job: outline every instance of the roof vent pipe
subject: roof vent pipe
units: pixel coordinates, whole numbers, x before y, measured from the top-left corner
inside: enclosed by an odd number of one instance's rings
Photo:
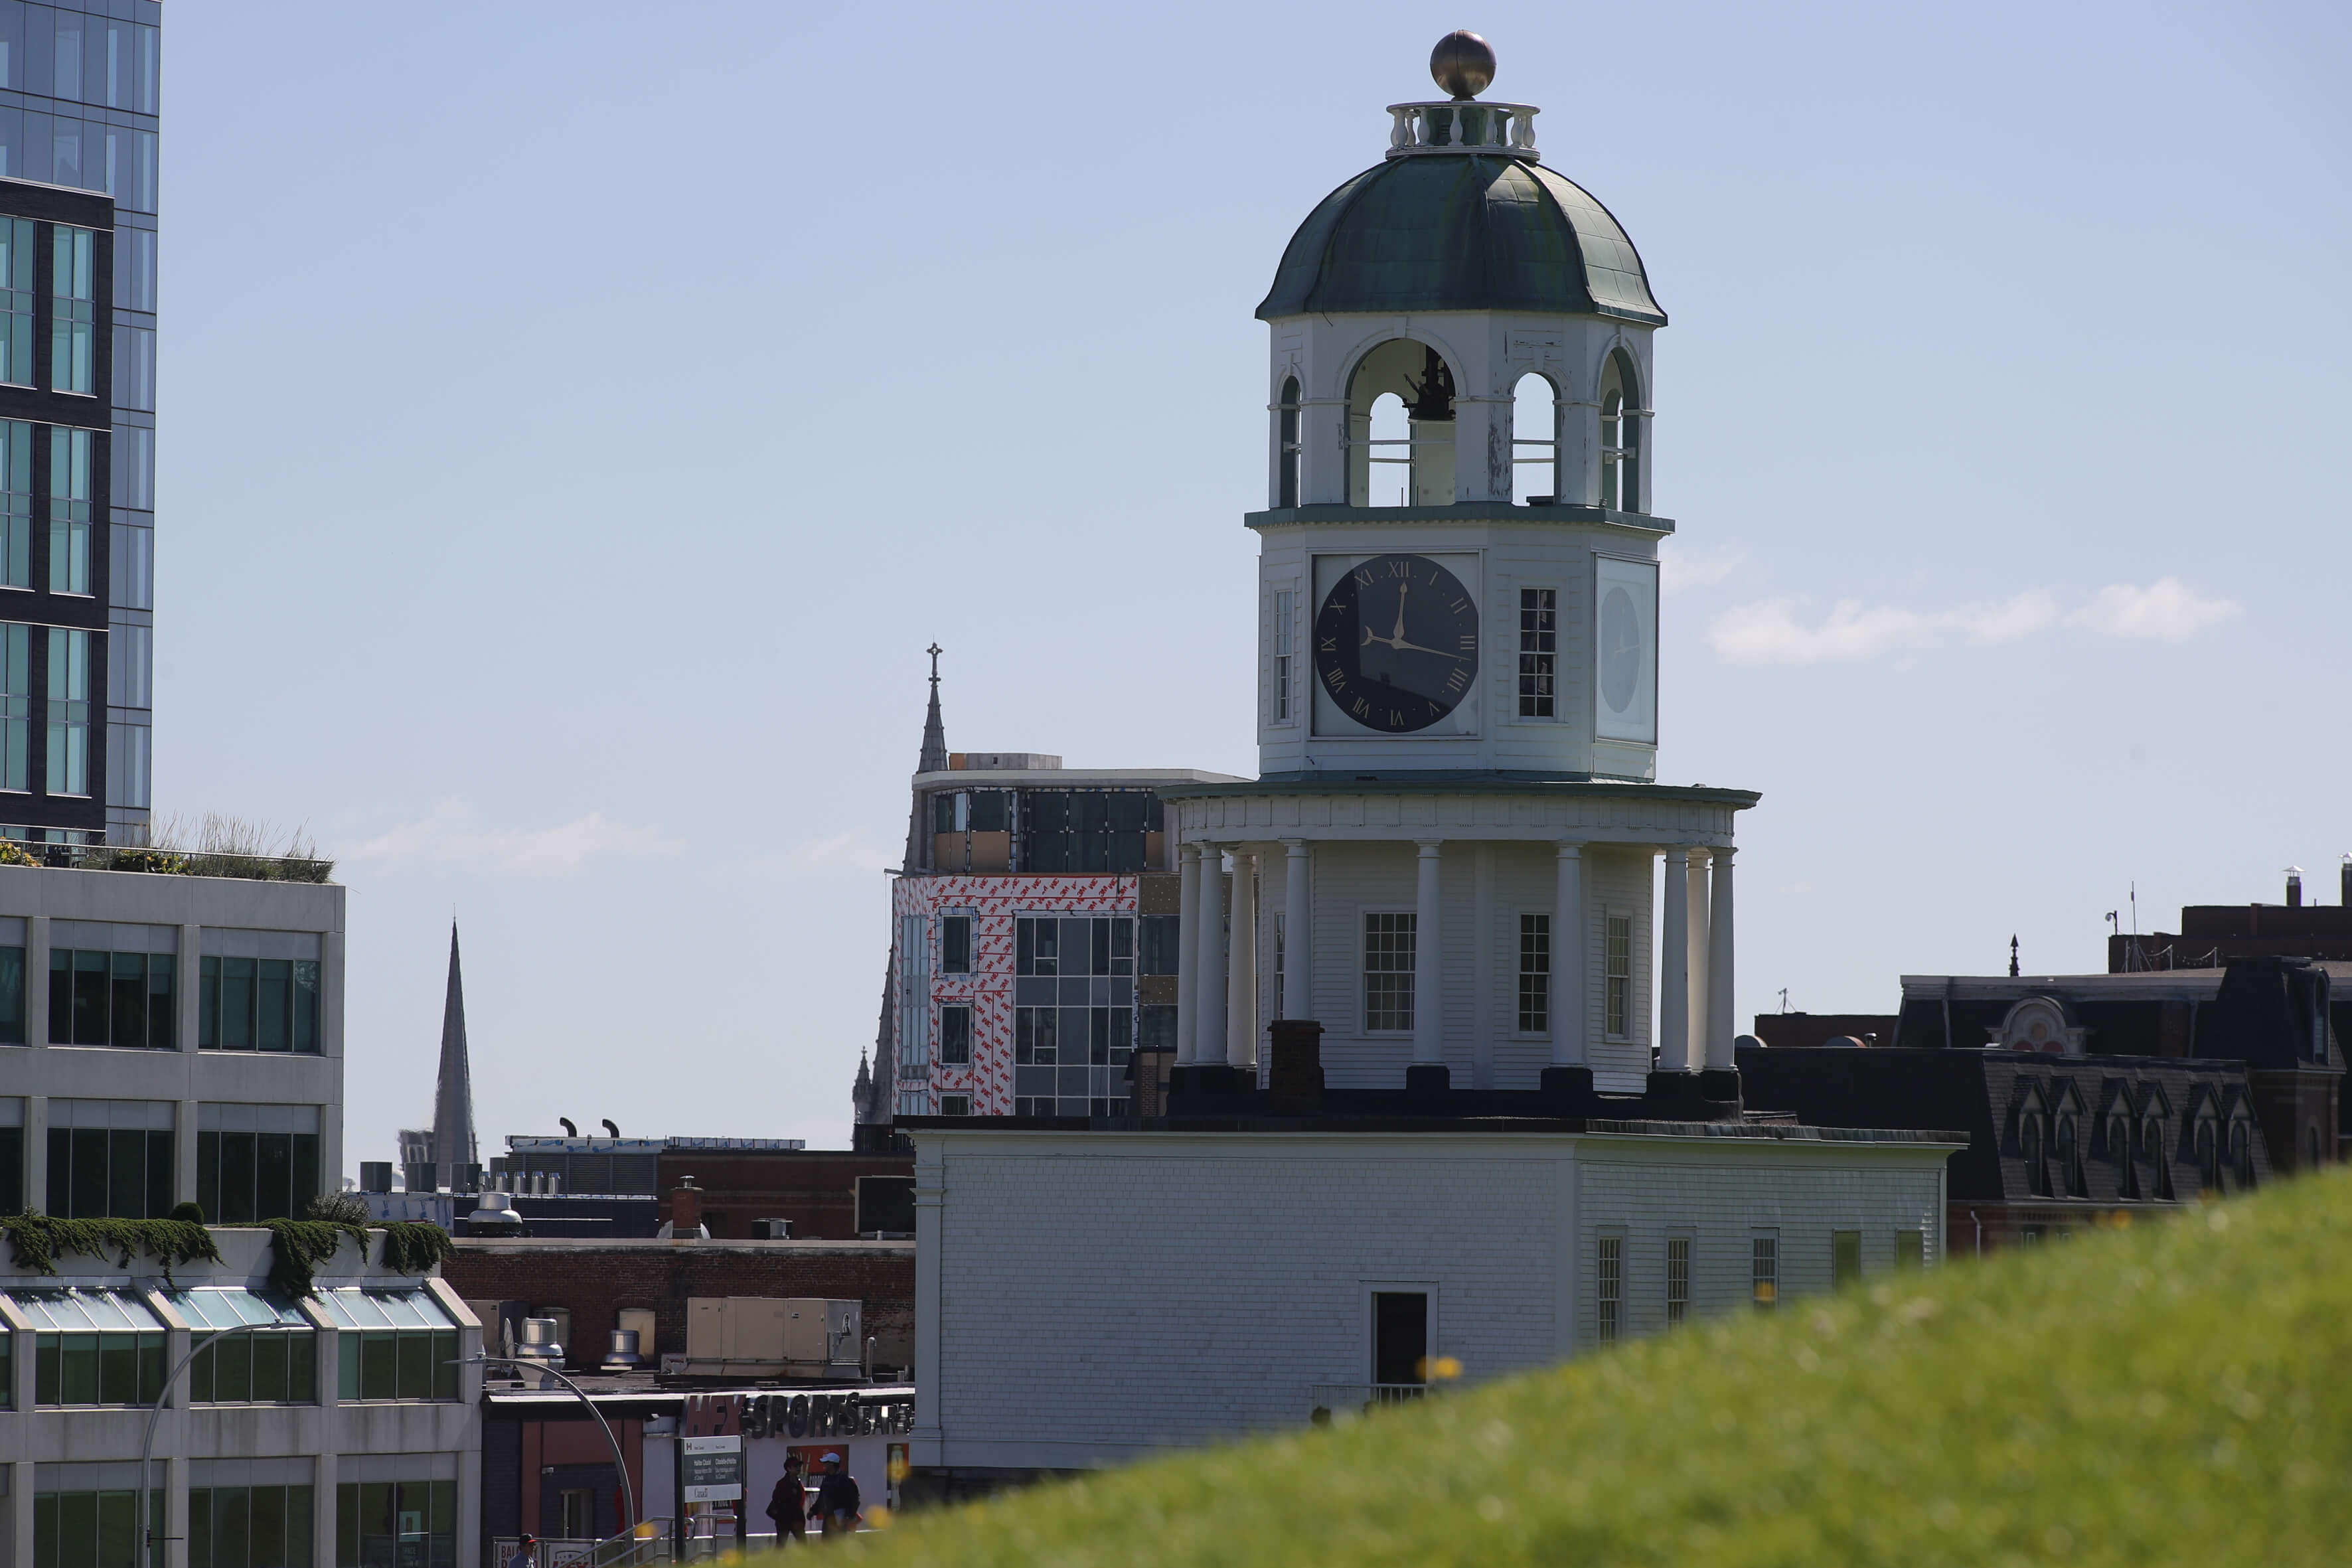
[[[2291,866],[2286,868],[2285,901],[2288,908],[2299,908],[2303,903],[2302,871],[2299,867]]]
[[[2343,856],[2339,874],[2340,899],[2346,907],[2352,908],[2352,853]]]

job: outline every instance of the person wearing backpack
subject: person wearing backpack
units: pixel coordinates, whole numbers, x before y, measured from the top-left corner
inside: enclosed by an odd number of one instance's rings
[[[856,1483],[842,1468],[842,1456],[837,1452],[826,1452],[822,1458],[824,1471],[811,1514],[819,1520],[823,1535],[828,1537],[856,1533],[862,1499]]]

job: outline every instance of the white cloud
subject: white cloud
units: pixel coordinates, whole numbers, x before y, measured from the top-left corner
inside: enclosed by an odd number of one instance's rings
[[[1709,631],[1709,640],[1718,656],[1734,664],[1797,666],[1892,659],[1906,665],[1918,656],[1955,642],[1983,646],[2014,642],[2057,623],[2060,610],[2054,596],[2042,590],[2027,590],[2004,602],[1965,605],[1936,612],[1896,606],[1865,607],[1859,600],[1840,600],[1817,625],[1800,618],[1807,601],[1787,596],[1733,608],[1717,618]]]
[[[473,807],[458,800],[443,800],[420,818],[399,824],[352,848],[346,858],[394,865],[458,867],[515,876],[551,877],[572,873],[593,859],[664,859],[684,851],[685,842],[651,826],[622,823],[596,809],[565,823],[537,828],[491,826],[483,823]]]
[[[2169,576],[2144,588],[2126,584],[2109,585],[2072,612],[2063,612],[2057,595],[2046,589],[2028,589],[2002,601],[1970,603],[1938,610],[1894,605],[1866,606],[1858,599],[1839,600],[1818,622],[1808,617],[1809,600],[1789,595],[1734,607],[1717,617],[1707,632],[1711,647],[1725,662],[1742,665],[1801,666],[1889,661],[1906,668],[1924,655],[1952,645],[1984,647],[2012,644],[2060,627],[2116,639],[2183,642],[2240,613],[2240,606],[2231,601],[2204,598]]]
[[[1717,585],[1750,564],[1747,552],[1736,546],[1698,546],[1670,540],[1660,551],[1661,592],[1669,595]]]
[[[2233,601],[2201,597],[2176,578],[2168,576],[2143,589],[2126,584],[2109,585],[2068,617],[2068,624],[2097,634],[2124,640],[2148,640],[2179,644],[2241,614],[2241,606]]]

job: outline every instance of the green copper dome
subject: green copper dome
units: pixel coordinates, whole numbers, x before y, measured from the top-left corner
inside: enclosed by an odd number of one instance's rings
[[[1640,258],[1623,230],[1599,202],[1570,180],[1532,162],[1501,155],[1394,157],[1349,181],[1327,196],[1300,226],[1286,251],[1271,290],[1255,313],[1262,321],[1307,313],[1499,310],[1601,315],[1661,325],[1667,320],[1651,295]]]

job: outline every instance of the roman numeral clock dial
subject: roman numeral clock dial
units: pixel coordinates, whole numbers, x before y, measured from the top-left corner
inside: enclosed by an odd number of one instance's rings
[[[1322,601],[1316,623],[1316,676],[1337,710],[1360,726],[1388,733],[1410,733],[1444,721],[1473,688],[1479,659],[1477,608],[1471,595],[1453,572],[1423,556],[1389,553],[1353,566],[1332,585]]]

